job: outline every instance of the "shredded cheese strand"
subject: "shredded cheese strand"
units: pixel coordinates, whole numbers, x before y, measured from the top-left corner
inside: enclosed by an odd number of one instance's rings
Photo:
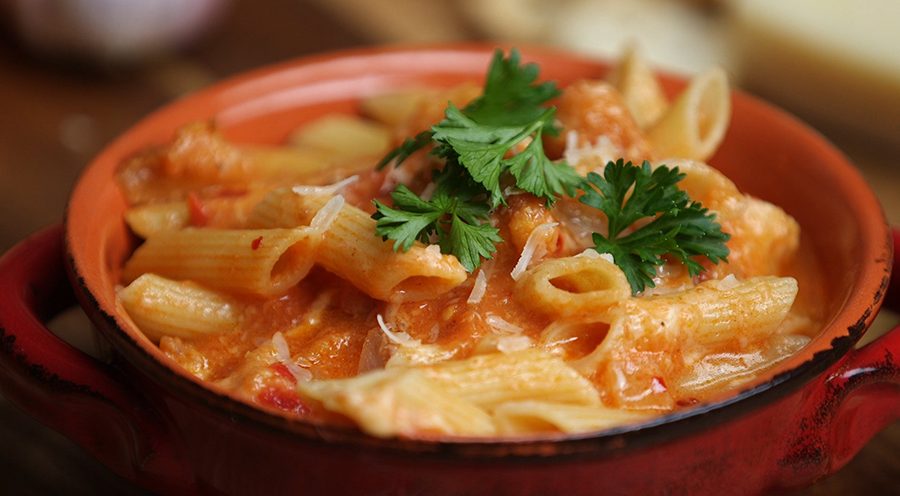
[[[346,202],[342,195],[336,195],[331,198],[319,210],[312,219],[309,226],[323,233],[327,231],[335,220]]]
[[[614,264],[614,259],[612,255],[608,253],[601,253],[597,252],[594,248],[588,248],[583,251],[574,257],[581,257],[595,259],[599,258],[607,261]]]
[[[488,313],[485,317],[485,322],[494,330],[501,334],[517,335],[523,333],[523,328],[508,321],[494,314]]]
[[[359,175],[354,175],[329,185],[321,186],[299,185],[293,186],[292,190],[295,194],[302,195],[317,195],[334,194],[351,184],[355,182],[359,179]]]
[[[281,332],[276,332],[272,337],[272,343],[275,350],[276,356],[280,363],[284,365],[298,383],[303,382],[309,382],[312,378],[312,374],[307,370],[302,368],[292,360],[287,342]]]
[[[513,280],[517,281],[526,270],[534,258],[541,259],[546,253],[546,248],[542,243],[541,237],[548,231],[559,224],[556,222],[546,222],[534,228],[527,239],[519,259],[510,274]]]
[[[467,299],[467,304],[475,304],[480,303],[486,293],[487,285],[487,278],[485,268],[483,265],[479,270],[472,289]]]
[[[420,341],[412,338],[405,332],[394,332],[390,330],[381,314],[377,314],[376,318],[379,326],[382,331],[391,342],[400,346],[408,347],[421,345]]]
[[[506,336],[500,337],[497,341],[497,349],[502,353],[507,354],[527,349],[532,346],[532,341],[528,336],[520,335],[516,335],[512,336]]]

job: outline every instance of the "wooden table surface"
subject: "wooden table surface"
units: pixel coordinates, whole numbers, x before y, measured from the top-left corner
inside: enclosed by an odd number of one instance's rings
[[[80,170],[102,146],[141,117],[175,97],[210,82],[261,65],[310,53],[372,43],[372,37],[337,19],[334,14],[298,0],[268,0],[264,9],[257,2],[237,0],[223,22],[211,35],[185,52],[130,69],[88,68],[49,62],[32,57],[5,32],[0,37],[0,213],[0,253],[38,228],[61,221],[67,196]],[[63,437],[42,427],[0,398],[0,494],[142,494],[89,458]],[[900,424],[896,423],[875,437],[849,465],[837,474],[800,493],[809,495],[900,494]],[[861,168],[884,204],[891,223],[900,226],[900,164],[896,163],[897,150],[853,138],[842,131],[829,134]],[[76,314],[68,319],[75,330],[86,326]],[[896,315],[884,317],[878,328],[887,329]]]

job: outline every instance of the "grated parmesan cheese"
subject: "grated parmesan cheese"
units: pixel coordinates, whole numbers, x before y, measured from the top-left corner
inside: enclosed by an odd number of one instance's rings
[[[296,194],[301,195],[325,195],[334,194],[341,190],[345,187],[357,181],[359,177],[358,175],[353,175],[335,183],[323,186],[319,186],[299,185],[292,187],[292,191]]]
[[[521,351],[529,348],[532,346],[532,342],[530,338],[523,335],[518,335],[514,336],[502,336],[497,341],[497,349],[501,352],[505,354]]]
[[[519,259],[510,274],[513,280],[517,281],[527,269],[533,259],[539,259],[546,254],[546,248],[543,243],[541,238],[551,229],[557,226],[558,222],[547,222],[534,228],[527,239]]]
[[[394,332],[389,329],[381,314],[377,314],[377,321],[380,328],[385,335],[392,343],[405,347],[420,346],[421,342],[418,339],[414,339],[405,332]]]
[[[312,219],[309,226],[323,233],[328,230],[339,214],[345,203],[345,199],[340,195],[336,195],[327,201],[319,210]]]
[[[312,378],[312,374],[307,370],[301,367],[292,360],[287,342],[281,332],[276,332],[272,338],[272,342],[278,361],[285,366],[298,383],[303,382],[309,382]]]
[[[614,161],[619,157],[623,157],[623,151],[612,142],[608,136],[602,135],[597,138],[596,142],[592,145],[581,146],[579,142],[579,134],[575,131],[569,131],[566,135],[566,146],[563,155],[566,162],[575,166],[586,160],[592,160],[604,165],[610,161]]]
[[[487,285],[487,278],[484,266],[482,266],[477,275],[472,290],[467,299],[467,304],[475,304],[480,303],[486,293]]]
[[[488,313],[485,317],[485,322],[494,330],[501,334],[512,335],[522,334],[523,330],[522,328],[494,314]]]
[[[597,252],[594,248],[588,248],[574,256],[576,257],[581,257],[595,259],[599,258],[611,263],[614,263],[614,257],[609,253],[601,253]]]
[[[715,283],[716,289],[721,291],[725,291],[733,289],[742,283],[732,274],[730,274]]]
[[[436,244],[429,244],[424,250],[427,255],[431,258],[440,259],[441,255],[440,246]]]

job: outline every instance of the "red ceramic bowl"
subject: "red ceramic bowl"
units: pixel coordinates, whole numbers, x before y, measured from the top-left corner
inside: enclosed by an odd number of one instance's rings
[[[459,494],[748,493],[809,484],[844,465],[873,434],[900,415],[900,333],[896,330],[858,351],[852,347],[873,320],[888,287],[892,255],[890,234],[877,201],[856,170],[818,134],[778,110],[737,91],[733,96],[733,120],[723,145],[712,161],[744,190],[782,206],[798,220],[825,266],[827,323],[810,345],[734,396],[633,426],[592,434],[508,440],[438,441],[377,439],[349,429],[317,426],[252,407],[202,384],[178,368],[122,316],[114,295],[121,264],[134,245],[121,216],[126,205],[112,177],[122,159],[149,145],[166,142],[181,124],[214,117],[230,139],[278,144],[299,124],[328,112],[354,112],[359,98],[408,86],[445,86],[482,78],[492,47],[459,46],[438,48],[362,50],[303,59],[237,77],[169,105],[124,133],[88,167],[71,197],[65,228],[55,227],[23,242],[0,261],[0,386],[4,394],[40,420],[68,436],[121,475],[155,491],[167,493]],[[69,347],[47,331],[41,322],[72,302],[71,291],[116,352],[115,364],[102,364]],[[571,54],[529,48],[523,58],[540,63],[543,77],[566,84],[577,78],[603,76],[607,66]],[[676,92],[684,82],[664,77],[665,91]]]

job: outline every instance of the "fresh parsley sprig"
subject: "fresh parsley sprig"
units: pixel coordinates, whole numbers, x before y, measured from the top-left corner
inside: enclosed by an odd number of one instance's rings
[[[407,251],[415,240],[426,242],[437,239],[443,253],[454,254],[470,272],[479,266],[482,258],[490,258],[502,240],[497,229],[487,223],[491,211],[505,202],[504,185],[509,184],[544,199],[549,206],[563,194],[574,195],[583,180],[568,164],[551,161],[544,152],[542,138],[544,133],[557,134],[554,124],[555,109],[544,107],[546,102],[560,94],[553,82],[536,83],[539,71],[535,64],[521,64],[518,50],[512,49],[507,59],[500,49],[495,52],[488,70],[483,94],[461,109],[449,103],[442,121],[404,142],[378,162],[379,169],[392,162],[399,165],[415,152],[434,143],[432,154],[443,159],[444,165],[435,175],[436,189],[430,199],[423,199],[404,186],[398,186],[392,194],[393,207],[376,201],[376,234],[395,241],[394,250]]]
[[[436,155],[457,160],[469,173],[474,180],[484,186],[490,194],[492,207],[496,207],[505,201],[501,187],[501,178],[508,173],[512,175],[518,188],[545,200],[550,205],[562,194],[573,195],[582,181],[573,168],[563,163],[553,163],[545,154],[542,141],[543,130],[552,125],[555,109],[546,109],[532,121],[521,125],[488,125],[477,122],[451,104],[447,107],[445,120],[433,127],[433,139],[439,143],[435,151]],[[523,143],[528,143],[517,153],[511,153],[515,147]]]
[[[497,228],[488,223],[490,211],[487,201],[487,192],[478,184],[471,180],[458,163],[450,161],[442,170],[436,172],[434,179],[436,187],[431,197],[427,200],[415,194],[404,185],[398,185],[391,195],[393,208],[376,200],[376,234],[395,241],[394,250],[407,251],[417,239],[425,244],[437,240],[442,252],[455,254],[462,265],[470,272],[479,266],[482,258],[490,258],[496,250],[496,245],[502,241]]]
[[[493,254],[501,240],[498,229],[489,223],[490,213],[504,202],[508,185],[544,199],[551,206],[561,195],[575,196],[579,189],[585,191],[579,200],[604,212],[609,220],[608,234],[593,233],[596,251],[610,254],[629,280],[633,295],[654,286],[653,277],[667,254],[683,262],[693,277],[704,269],[693,257],[704,256],[714,263],[725,261],[729,252],[724,243],[729,239],[711,213],[675,186],[685,175],[662,165],[654,170],[646,161],[640,168],[622,160],[608,164],[602,176],[592,172],[585,181],[567,163],[551,161],[544,152],[542,138],[545,133],[555,135],[555,109],[544,105],[560,93],[552,82],[536,83],[539,68],[534,64],[522,64],[515,48],[506,59],[498,49],[487,72],[483,94],[461,109],[449,103],[443,121],[405,141],[378,163],[379,169],[392,162],[398,165],[422,148],[433,144],[432,154],[443,160],[443,166],[434,170],[435,187],[430,198],[423,198],[402,184],[391,193],[392,207],[375,200],[376,235],[393,240],[395,250],[407,251],[415,241],[437,242],[443,253],[455,255],[470,273]]]
[[[590,172],[587,177],[588,186],[579,201],[604,212],[608,219],[608,235],[593,233],[596,252],[612,254],[615,263],[623,270],[634,295],[656,285],[653,280],[657,267],[665,263],[663,255],[674,255],[685,265],[692,276],[699,274],[704,267],[691,257],[704,256],[714,263],[726,261],[729,251],[725,243],[730,237],[715,220],[715,216],[698,202],[691,201],[687,194],[675,185],[686,176],[675,167],[671,169],[663,165],[653,169],[647,161],[638,167],[621,159],[607,164],[603,176]],[[622,237],[622,232],[645,217],[654,219]]]

